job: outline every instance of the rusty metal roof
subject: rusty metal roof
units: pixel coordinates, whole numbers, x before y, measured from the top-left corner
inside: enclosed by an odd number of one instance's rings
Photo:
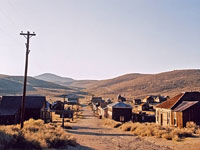
[[[181,112],[185,110],[186,110],[192,106],[200,102],[198,101],[183,101],[182,103],[177,106],[177,107],[173,110],[177,112]]]
[[[156,106],[158,108],[172,109],[172,110],[176,108],[182,101],[200,101],[200,92],[184,92],[182,93],[181,93],[174,97]]]
[[[179,101],[179,99],[186,93],[181,93],[172,98],[166,101],[165,101],[162,103],[156,106],[158,108],[162,108],[171,109],[174,105],[175,104]]]

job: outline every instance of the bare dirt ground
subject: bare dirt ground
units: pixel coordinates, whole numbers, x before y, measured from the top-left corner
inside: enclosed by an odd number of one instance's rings
[[[91,149],[100,150],[167,150],[172,149],[165,145],[158,145],[154,142],[152,141],[148,141],[143,138],[138,137],[133,135],[128,132],[120,131],[122,130],[110,128],[103,125],[103,121],[94,117],[93,112],[86,106],[82,108],[83,114],[83,118],[74,123],[71,123],[72,129],[68,129],[67,132],[77,139],[77,141],[81,146],[74,147],[70,147],[70,149],[91,150]]]

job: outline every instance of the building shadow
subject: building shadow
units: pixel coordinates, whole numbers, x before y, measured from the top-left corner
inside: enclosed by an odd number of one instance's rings
[[[81,145],[77,144],[79,145],[73,146],[68,146],[67,149],[72,150],[96,150],[89,147]]]
[[[87,127],[77,126],[73,126],[72,130],[84,129],[93,130],[102,130],[100,129],[108,130],[112,130],[108,128],[108,129],[101,128],[97,128]]]
[[[67,130],[68,134],[69,133],[80,135],[88,135],[101,136],[133,136],[135,135],[127,134],[114,134],[104,133],[90,132],[83,132],[72,130]]]

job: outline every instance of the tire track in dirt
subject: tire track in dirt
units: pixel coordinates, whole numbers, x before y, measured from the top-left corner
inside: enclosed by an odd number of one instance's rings
[[[74,137],[75,137],[77,141],[81,146],[77,146],[77,147],[72,149],[89,150],[145,150],[169,150],[170,148],[157,145],[154,143],[149,142],[142,139],[137,136],[135,136],[128,132],[122,131],[118,129],[115,129],[103,126],[102,122],[103,121],[93,116],[93,112],[88,107],[84,107],[82,108],[83,112],[83,119],[81,119],[75,123],[71,124],[72,128],[66,131]]]

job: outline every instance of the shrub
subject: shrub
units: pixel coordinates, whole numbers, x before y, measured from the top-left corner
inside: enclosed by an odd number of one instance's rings
[[[109,126],[113,128],[117,128],[121,126],[122,124],[123,123],[119,122],[109,119],[104,119],[103,122],[104,125]]]
[[[68,144],[69,145],[74,146],[76,145],[76,141],[64,131],[61,127],[57,127],[51,124],[46,124],[41,120],[37,120],[29,119],[31,120],[24,122],[24,127],[21,131],[19,125],[3,126],[1,126],[0,131],[0,149],[33,149],[52,148],[66,148]]]
[[[131,131],[132,125],[134,125],[130,122],[126,122],[128,123],[124,123],[124,124],[120,126],[120,130],[121,129],[124,131]]]
[[[136,123],[129,122],[122,124],[120,127],[121,130],[125,131],[129,131],[135,135],[144,136],[154,136],[158,138],[164,138],[168,140],[172,140],[179,141],[183,138],[187,137],[191,137],[196,133],[200,134],[200,128],[195,125],[197,124],[192,123],[188,123],[187,128],[181,128],[183,129],[168,127],[163,127],[154,123]],[[191,130],[191,129],[195,129],[196,130]]]

